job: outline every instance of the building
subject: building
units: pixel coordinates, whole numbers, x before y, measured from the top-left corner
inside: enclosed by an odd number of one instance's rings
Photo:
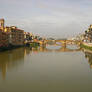
[[[4,26],[4,19],[0,19],[0,48],[7,47],[8,47],[9,43],[9,41],[8,36],[9,36],[7,32],[4,32],[5,27]]]
[[[85,31],[85,36],[84,34],[85,38],[84,41],[89,42],[87,43],[92,43],[92,25],[89,26],[91,27],[87,28],[89,29]]]
[[[34,38],[33,34],[28,32],[24,32],[24,39],[25,43],[27,43],[33,40]]]
[[[4,23],[5,23],[4,19],[0,19],[0,47],[6,47],[11,45],[14,46],[19,46],[24,45],[24,30],[18,29],[18,28],[14,26],[8,27],[6,26],[5,28]]]
[[[2,47],[2,30],[0,28],[0,47]]]
[[[0,48],[7,47],[8,47],[9,44],[8,35],[9,37],[8,33],[2,32],[2,30],[0,30]]]
[[[13,26],[8,29],[7,27],[7,31],[9,34],[9,43],[10,45],[19,46],[24,45],[24,30],[18,29],[17,27]]]
[[[4,32],[8,34],[8,39],[9,45],[17,46],[25,44],[24,43],[24,30],[18,29],[17,27],[13,26],[9,27],[5,27]]]
[[[1,44],[2,42],[2,47],[8,47],[9,45],[9,39],[8,38],[9,34],[5,32],[2,32],[2,40]]]
[[[0,29],[3,30],[4,30],[4,19],[0,19]]]

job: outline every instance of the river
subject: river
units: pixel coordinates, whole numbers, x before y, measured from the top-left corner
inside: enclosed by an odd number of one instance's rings
[[[67,48],[62,48],[59,46],[47,46],[47,48],[41,48],[43,47],[37,48],[32,48],[32,49],[25,47],[27,48],[20,48],[8,51],[2,52],[0,52],[0,92],[92,92],[92,56],[91,52],[85,50],[85,52],[79,48],[74,49],[75,47],[70,46]]]

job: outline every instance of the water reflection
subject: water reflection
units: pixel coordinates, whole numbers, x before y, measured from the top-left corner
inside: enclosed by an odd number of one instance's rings
[[[7,69],[11,69],[15,67],[17,67],[23,63],[24,61],[24,55],[26,55],[25,52],[28,53],[27,50],[25,50],[24,48],[20,48],[18,49],[5,52],[1,52],[0,55],[0,71],[2,72],[2,76],[4,80],[6,75]]]
[[[84,50],[86,49],[83,50],[85,54],[85,58],[87,59],[91,69],[92,69],[92,51],[88,50]]]
[[[61,47],[63,46],[51,45],[47,45],[49,46],[45,46],[41,47],[43,46],[39,47],[33,48],[35,47],[31,48],[31,51],[35,52],[33,51],[42,52],[72,52],[81,51],[81,48],[80,48],[76,46],[74,47],[76,48],[70,49],[72,48],[68,48],[65,46]]]
[[[25,58],[27,55],[35,54],[39,53],[43,52],[41,53],[47,52],[45,53],[50,52],[72,52],[81,51],[81,48],[73,49],[71,49],[63,47],[63,49],[61,46],[61,48],[57,46],[57,50],[55,46],[55,49],[50,49],[49,46],[45,47],[45,46],[42,47],[38,47],[34,48],[36,47],[31,48],[27,47],[29,48],[21,48],[9,51],[3,52],[0,53],[0,72],[2,76],[3,79],[5,79],[7,71],[8,70],[10,69],[11,71],[13,68],[17,68],[19,66],[20,68],[20,65],[24,64]],[[83,49],[83,51],[85,54],[85,59],[86,57],[89,63],[91,68],[92,68],[92,53],[85,50],[85,52]]]

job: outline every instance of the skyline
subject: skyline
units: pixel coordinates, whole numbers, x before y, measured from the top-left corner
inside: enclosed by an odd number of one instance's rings
[[[14,25],[19,27],[25,30],[26,31],[31,32],[35,34],[38,34],[42,36],[51,37],[68,37],[76,35],[85,31],[92,22],[91,23],[92,18],[91,20],[92,13],[90,12],[92,8],[92,1],[90,0],[1,0],[0,3],[0,18],[4,18],[5,20],[5,25],[8,26]]]

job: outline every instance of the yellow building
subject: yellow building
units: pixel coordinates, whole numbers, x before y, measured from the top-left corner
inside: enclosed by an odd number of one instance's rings
[[[3,30],[4,30],[4,19],[0,19],[0,29]]]
[[[2,30],[0,28],[0,48],[2,45]]]
[[[10,30],[9,35],[9,43],[12,45],[18,46],[19,45],[24,45],[24,30],[18,29],[17,27],[13,26],[11,28],[10,26],[9,32]]]
[[[8,36],[9,36],[7,32],[4,32],[5,27],[4,26],[4,19],[0,19],[0,48],[5,47],[7,47],[9,45],[9,41]]]
[[[24,45],[24,30],[18,29],[18,28],[14,26],[8,27],[4,27],[4,21],[5,23],[4,19],[0,19],[0,46],[7,46],[11,45],[16,46]]]
[[[32,33],[28,32],[24,32],[24,39],[25,43],[32,41],[34,39],[34,35]]]
[[[8,37],[8,33],[2,32],[2,30],[0,30],[0,48],[3,47],[8,47],[9,43]]]
[[[92,25],[90,25],[91,30],[92,29]]]
[[[6,27],[4,28],[4,32],[8,34],[8,40],[10,45],[11,45],[17,46],[24,45],[24,30],[18,29],[17,27],[13,26],[9,27]]]
[[[91,24],[88,30],[91,31],[92,31],[92,26]]]

